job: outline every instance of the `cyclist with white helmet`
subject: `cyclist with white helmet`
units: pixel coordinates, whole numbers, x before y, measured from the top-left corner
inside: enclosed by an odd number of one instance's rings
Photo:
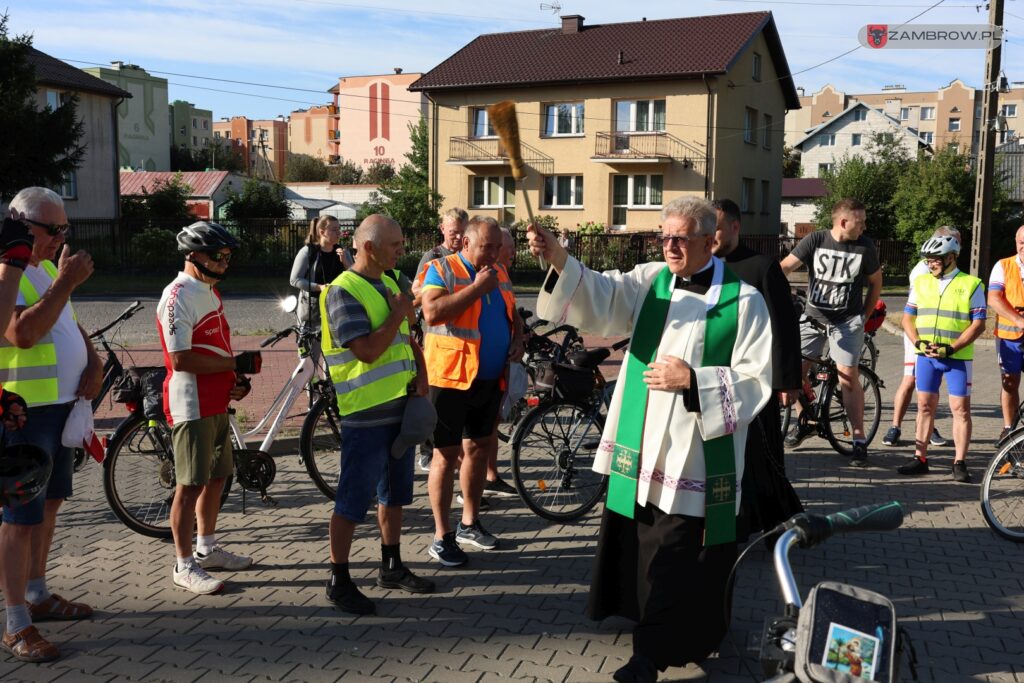
[[[914,281],[903,316],[903,330],[917,351],[915,373],[918,396],[918,409],[914,457],[906,464],[898,468],[899,474],[910,475],[926,474],[929,470],[927,455],[941,381],[946,378],[950,409],[953,416],[953,436],[955,447],[952,476],[955,481],[966,483],[971,480],[964,461],[971,438],[970,392],[974,342],[984,330],[986,315],[985,289],[981,280],[959,270],[956,263],[961,245],[953,236],[930,237],[919,252],[926,262],[929,272]]]
[[[1024,283],[1021,276],[1024,271],[1024,225],[1016,231],[1015,242],[1016,254],[1000,260],[994,266],[991,272],[987,303],[996,313],[997,356],[1002,378],[1001,403],[1004,425],[998,440],[1002,440],[1011,430],[1019,403],[1019,390],[1021,371],[1024,364]]]

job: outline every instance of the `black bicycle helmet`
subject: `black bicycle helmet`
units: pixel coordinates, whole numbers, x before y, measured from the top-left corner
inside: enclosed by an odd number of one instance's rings
[[[52,469],[52,462],[48,455],[39,447],[29,444],[18,444],[5,446],[0,456],[0,505],[14,507],[26,504],[40,495],[45,491]]]
[[[216,223],[205,221],[198,221],[182,229],[177,236],[178,251],[185,255],[191,252],[213,252],[225,248],[236,250],[239,245],[238,241],[222,226]]]

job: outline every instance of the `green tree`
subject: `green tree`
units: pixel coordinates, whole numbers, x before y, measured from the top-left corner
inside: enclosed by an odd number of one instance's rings
[[[79,142],[85,129],[77,116],[77,96],[69,96],[53,110],[48,106],[40,111],[36,107],[36,78],[34,66],[28,62],[32,39],[29,35],[8,37],[8,17],[6,13],[0,16],[0,130],[4,131],[3,152],[0,156],[0,199],[9,199],[21,189],[30,186],[59,186],[69,174],[80,166],[85,153],[85,145]]]
[[[208,169],[247,174],[248,172],[240,149],[220,138],[212,138],[210,145],[195,152],[194,157],[204,170]]]
[[[380,160],[375,160],[363,174],[363,182],[369,184],[375,184],[380,185],[393,178],[396,174],[395,168],[391,162]]]
[[[439,209],[444,197],[430,188],[428,166],[429,152],[426,120],[421,117],[418,124],[408,124],[413,148],[405,156],[409,163],[403,164],[395,176],[385,181],[366,203],[361,206],[357,216],[360,220],[371,213],[383,213],[392,217],[405,228],[423,228],[437,226],[440,220]]]
[[[284,182],[320,182],[328,180],[329,174],[328,167],[322,160],[307,154],[293,153],[288,155],[284,173]]]
[[[328,167],[328,178],[331,183],[338,184],[359,184],[364,182],[362,168],[348,160],[342,159],[339,164]]]
[[[253,179],[247,179],[244,184],[241,193],[229,192],[225,211],[227,218],[234,220],[242,220],[254,218],[289,218],[290,210],[284,198],[284,189],[282,185]]]
[[[187,206],[187,199],[191,196],[192,188],[183,181],[180,171],[168,181],[157,181],[150,192],[144,189],[142,196],[121,196],[121,215],[137,229],[142,229],[150,225],[162,227],[176,227],[191,222],[194,218]]]
[[[789,146],[784,146],[783,151],[783,178],[797,178],[801,177],[801,152]]]

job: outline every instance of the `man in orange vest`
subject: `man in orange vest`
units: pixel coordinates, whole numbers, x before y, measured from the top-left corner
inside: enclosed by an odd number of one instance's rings
[[[496,423],[505,384],[505,375],[509,359],[518,360],[522,355],[522,341],[514,322],[516,301],[506,269],[496,262],[503,242],[500,228],[493,218],[476,216],[468,222],[461,251],[432,262],[427,270],[421,295],[425,323],[424,350],[432,400],[439,416],[433,438],[434,453],[428,478],[428,489],[435,521],[435,539],[427,552],[445,566],[462,566],[468,559],[459,544],[490,550],[496,548],[499,540],[485,530],[478,517],[489,453],[496,447]],[[450,524],[454,471],[459,466],[463,503],[462,520],[453,531]]]
[[[997,356],[1002,378],[1001,403],[1004,425],[997,441],[1001,441],[1011,430],[1019,403],[1019,389],[1024,351],[1024,317],[1021,312],[1024,305],[1024,229],[1022,225],[1018,230],[1015,238],[1016,254],[998,261],[992,269],[989,284],[987,303],[996,313]]]

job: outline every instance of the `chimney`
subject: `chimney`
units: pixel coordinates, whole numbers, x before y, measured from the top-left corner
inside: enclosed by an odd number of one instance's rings
[[[562,34],[570,34],[579,33],[583,27],[584,17],[580,15],[566,15],[561,17],[562,26],[561,24]]]
[[[393,67],[394,73],[397,75],[401,75],[403,71],[403,67]]]
[[[119,70],[124,67],[124,62],[122,61],[112,61],[111,64],[112,67]]]

